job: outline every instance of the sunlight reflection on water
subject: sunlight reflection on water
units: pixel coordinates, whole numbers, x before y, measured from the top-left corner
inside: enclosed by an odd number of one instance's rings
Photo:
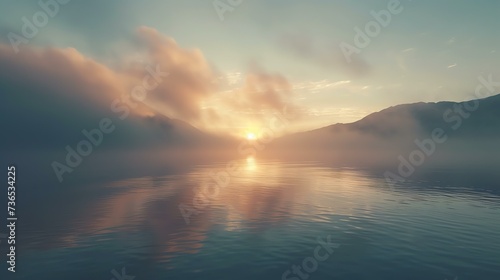
[[[187,224],[178,207],[182,204],[192,206],[201,186],[214,183],[213,172],[224,170],[224,165],[201,166],[185,174],[132,179],[106,184],[99,193],[83,198],[78,194],[67,196],[65,205],[58,205],[58,209],[64,209],[64,219],[59,215],[46,215],[55,207],[50,203],[24,219],[29,222],[25,232],[24,244],[31,253],[24,265],[36,267],[40,275],[50,275],[50,271],[64,264],[66,270],[76,272],[81,267],[95,267],[87,273],[91,275],[113,268],[116,262],[129,264],[139,280],[139,274],[148,275],[154,272],[158,279],[168,276],[177,279],[213,277],[217,279],[231,279],[232,273],[246,269],[242,279],[278,279],[283,271],[298,258],[304,258],[314,246],[316,237],[331,234],[342,246],[337,257],[333,257],[329,265],[324,265],[315,273],[316,278],[360,279],[369,276],[375,279],[391,276],[416,275],[415,279],[426,279],[449,275],[461,270],[465,280],[467,274],[494,276],[500,255],[499,224],[493,222],[500,216],[500,199],[494,195],[460,187],[454,188],[425,188],[430,182],[421,181],[392,189],[386,186],[382,177],[366,171],[351,169],[334,169],[319,165],[264,162],[249,156],[238,174],[230,177],[229,183],[210,199],[205,207],[197,208]],[[48,249],[48,256],[41,257],[35,252]],[[102,259],[99,265],[90,265],[97,259]],[[25,280],[33,276],[25,272]],[[107,255],[106,259],[100,258],[99,254]],[[465,263],[469,270],[462,270]]]

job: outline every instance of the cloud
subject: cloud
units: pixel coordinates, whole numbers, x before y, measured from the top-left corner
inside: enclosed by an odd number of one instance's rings
[[[95,128],[101,118],[109,118],[124,128],[110,136],[109,143],[131,143],[140,144],[149,137],[160,140],[173,134],[172,119],[183,120],[197,127],[212,128],[219,130],[235,124],[240,125],[242,121],[263,120],[262,111],[281,112],[286,108],[288,114],[298,115],[299,107],[294,102],[293,87],[285,77],[276,73],[268,73],[258,67],[251,67],[246,75],[239,73],[234,78],[241,81],[228,85],[230,90],[220,93],[220,83],[216,83],[218,74],[199,49],[184,49],[174,40],[149,27],[140,27],[130,41],[135,43],[135,50],[108,65],[85,56],[74,48],[43,48],[23,45],[19,55],[15,54],[10,45],[0,44],[0,90],[7,101],[2,103],[2,112],[17,121],[6,125],[7,129],[13,131],[22,140],[9,143],[21,147],[45,148],[49,147],[57,149],[79,141],[82,136],[82,130]],[[144,99],[138,99],[134,93],[142,92],[136,89],[146,84],[148,88],[143,93]],[[114,109],[123,108],[118,112]]]
[[[337,44],[335,45],[329,46],[322,44],[318,44],[311,35],[302,33],[303,34],[287,34],[281,37],[278,42],[279,47],[283,48],[295,55],[312,62],[322,67],[333,70],[342,72],[354,76],[362,76],[366,75],[370,72],[371,68],[367,61],[360,55],[351,56],[351,62],[347,61]]]
[[[299,90],[307,90],[312,93],[315,93],[323,90],[341,87],[345,87],[347,85],[351,84],[351,80],[342,80],[333,82],[326,79],[322,79],[324,80],[314,81],[302,82],[295,84],[294,84],[293,88]]]
[[[169,73],[168,79],[166,79],[154,90],[148,95],[150,104],[154,103],[170,115],[175,118],[183,119],[189,121],[195,121],[201,118],[200,110],[202,101],[210,96],[214,93],[216,88],[213,81],[216,77],[215,73],[212,68],[206,60],[200,50],[195,49],[191,50],[183,49],[171,38],[163,36],[159,32],[152,28],[146,27],[140,27],[137,32],[140,39],[147,49],[149,55],[148,59],[153,63],[157,63],[159,68]]]
[[[91,59],[86,58],[74,49],[39,49],[26,47],[22,50],[22,54],[17,55],[9,45],[0,44],[0,90],[5,101],[1,103],[1,111],[13,121],[5,121],[5,129],[17,136],[9,138],[13,148],[21,146],[29,148],[44,147],[59,147],[81,138],[81,130],[95,124],[102,118],[112,114],[109,108],[111,101],[126,91],[120,75],[111,69]]]
[[[16,135],[9,143],[18,148],[62,148],[80,140],[82,136],[81,130],[95,128],[102,118],[111,118],[116,124],[121,123],[125,128],[110,136],[107,142],[124,143],[132,143],[139,138],[147,140],[147,135],[159,135],[166,138],[171,131],[168,117],[184,120],[196,120],[200,118],[201,100],[214,93],[212,81],[213,77],[212,70],[199,50],[187,50],[180,47],[173,39],[163,36],[153,29],[142,26],[137,32],[137,38],[142,44],[139,55],[147,61],[132,63],[125,57],[113,65],[120,65],[113,68],[83,55],[74,48],[39,48],[31,46],[23,46],[19,55],[14,52],[10,45],[0,44],[0,89],[4,101],[1,106],[2,113],[15,121],[3,120],[5,129]],[[144,100],[134,99],[133,92],[139,86],[147,79],[151,89]],[[113,109],[114,101],[124,109],[118,114]],[[127,117],[127,121],[120,121],[121,117]],[[165,70],[170,74],[167,78],[164,74]],[[155,80],[159,74],[162,81]],[[154,117],[155,122],[147,121]]]
[[[281,112],[286,108],[287,112],[291,114],[297,115],[299,111],[299,107],[294,102],[295,97],[292,84],[286,78],[280,74],[274,73],[269,73],[257,67],[253,67],[247,74],[241,87],[232,91],[220,100],[231,109],[237,111],[243,110],[252,114],[259,114],[265,112]]]
[[[75,49],[59,49],[55,48],[41,49],[30,47],[25,47],[20,56],[16,55],[8,45],[0,45],[0,61],[4,77],[8,77],[12,83],[22,84],[24,80],[41,85],[47,92],[32,92],[31,95],[47,95],[55,98],[64,97],[73,97],[77,102],[92,103],[92,107],[108,108],[112,100],[125,94],[130,94],[134,87],[142,83],[143,78],[154,73],[162,75],[163,81],[148,94],[147,103],[154,103],[158,107],[165,110],[160,112],[179,119],[192,120],[199,118],[201,100],[214,93],[214,86],[212,81],[215,77],[210,66],[199,50],[187,50],[182,48],[172,39],[162,35],[152,28],[142,27],[137,30],[137,38],[142,44],[143,48],[140,56],[147,61],[148,67],[140,63],[126,63],[126,57],[121,63],[121,68],[114,69],[84,56]],[[169,75],[168,80],[164,76],[167,71]]]
[[[413,52],[417,49],[413,48],[408,48],[400,51],[404,53],[409,52]]]
[[[85,57],[76,50],[71,48],[63,49],[44,49],[26,48],[21,55],[16,55],[10,46],[0,44],[0,69],[2,76],[6,83],[21,86],[35,83],[48,91],[42,92],[37,91],[31,92],[32,97],[43,94],[55,98],[72,97],[78,102],[92,103],[98,105],[110,100],[113,95],[124,90],[119,80],[121,78],[114,71],[97,62]]]

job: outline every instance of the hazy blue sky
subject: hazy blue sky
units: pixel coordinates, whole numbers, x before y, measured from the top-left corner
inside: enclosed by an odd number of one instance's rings
[[[387,9],[388,0],[367,1],[287,0],[273,1],[245,0],[232,11],[224,13],[224,20],[220,19],[212,1],[191,0],[175,1],[83,1],[73,0],[61,6],[60,10],[28,44],[33,45],[74,48],[84,55],[111,67],[125,57],[133,57],[134,32],[141,26],[152,27],[165,36],[173,38],[182,48],[199,50],[219,75],[230,78],[221,91],[227,91],[240,85],[248,71],[257,66],[265,72],[280,74],[288,80],[295,93],[292,101],[301,105],[305,115],[298,128],[314,128],[334,123],[355,121],[371,112],[402,103],[448,100],[457,101],[468,99],[478,83],[477,76],[492,74],[500,81],[500,39],[498,35],[500,2],[493,0],[465,1],[449,0],[401,1],[402,13],[392,15],[391,20],[360,54],[355,54],[356,63],[346,63],[339,48],[341,41],[354,45],[355,27],[363,28],[373,18],[370,12]],[[21,33],[22,17],[31,18],[40,8],[36,1],[1,0],[0,5],[0,22],[1,42],[9,44],[8,32]],[[207,104],[217,109],[216,101]]]

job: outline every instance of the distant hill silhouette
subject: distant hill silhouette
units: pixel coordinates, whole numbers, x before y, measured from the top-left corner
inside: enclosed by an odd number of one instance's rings
[[[432,134],[435,129],[442,129],[446,138],[445,142],[436,145],[436,151],[426,158],[429,165],[434,164],[445,166],[450,166],[456,164],[500,164],[500,94],[483,99],[464,102],[417,103],[394,106],[369,115],[357,122],[346,124],[336,124],[310,131],[288,135],[275,140],[266,147],[265,155],[276,158],[291,159],[325,160],[341,165],[391,166],[397,163],[398,156],[404,156],[417,149],[416,140],[432,139]]]

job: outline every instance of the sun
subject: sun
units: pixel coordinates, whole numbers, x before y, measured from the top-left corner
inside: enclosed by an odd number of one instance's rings
[[[249,140],[255,140],[256,138],[255,134],[253,133],[247,133],[246,139],[247,138]]]

